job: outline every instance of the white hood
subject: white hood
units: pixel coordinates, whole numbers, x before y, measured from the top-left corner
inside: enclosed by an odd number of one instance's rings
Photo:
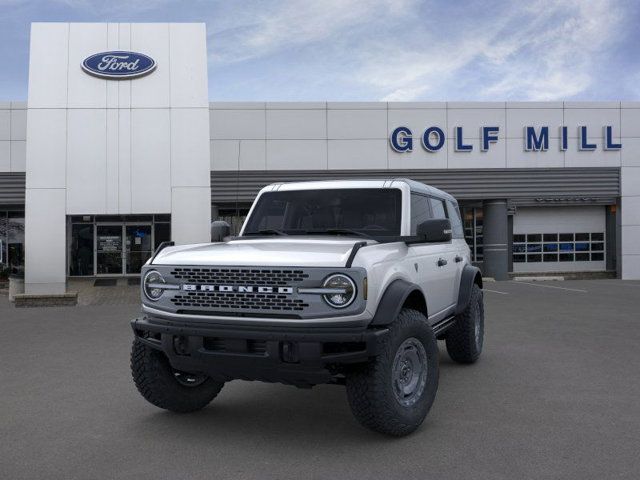
[[[193,265],[252,266],[291,266],[340,267],[345,265],[354,244],[364,239],[326,236],[308,236],[297,238],[292,236],[285,237],[233,240],[227,242],[189,245],[164,248],[153,261],[153,264],[168,265]]]

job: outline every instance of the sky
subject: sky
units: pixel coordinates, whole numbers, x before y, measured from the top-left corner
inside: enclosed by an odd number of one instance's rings
[[[214,1],[196,0],[96,1],[90,0],[0,0],[0,100],[27,100],[29,27],[31,21],[150,22],[206,22],[208,41],[209,97],[213,101],[505,101],[590,100],[640,100],[640,0],[529,0],[525,1],[463,0],[284,0],[277,1],[233,0]]]

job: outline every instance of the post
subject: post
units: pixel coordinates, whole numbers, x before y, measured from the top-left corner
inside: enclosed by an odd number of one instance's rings
[[[484,275],[488,277],[492,277],[496,280],[508,280],[508,274],[509,257],[508,246],[508,227],[507,204],[506,199],[498,199],[496,200],[485,200],[483,203],[483,249],[484,261],[483,265]]]

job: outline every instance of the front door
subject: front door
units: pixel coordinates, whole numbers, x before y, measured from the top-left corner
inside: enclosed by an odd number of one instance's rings
[[[414,244],[409,247],[409,254],[407,258],[414,262],[417,274],[417,283],[421,286],[426,298],[428,309],[429,318],[432,322],[441,320],[449,314],[453,303],[452,296],[452,291],[457,272],[458,265],[455,261],[456,248],[450,243],[434,243]]]
[[[138,275],[145,262],[152,256],[153,248],[152,228],[151,224],[96,224],[96,254],[95,258],[96,266],[95,270],[97,275],[115,276],[120,275]]]
[[[125,270],[126,274],[140,274],[141,269],[144,264],[152,255],[153,247],[151,231],[152,231],[151,225],[125,225],[125,245],[126,249],[125,262]]]
[[[124,271],[123,266],[124,261],[123,256],[123,225],[96,225],[96,275],[122,275]]]

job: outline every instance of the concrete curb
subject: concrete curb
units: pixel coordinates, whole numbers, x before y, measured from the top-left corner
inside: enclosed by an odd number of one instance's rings
[[[563,281],[566,279],[562,276],[518,276],[513,278],[514,281]]]
[[[77,292],[68,292],[68,293],[57,295],[44,295],[22,294],[15,294],[15,308],[38,307],[65,306],[73,306],[77,305]]]

